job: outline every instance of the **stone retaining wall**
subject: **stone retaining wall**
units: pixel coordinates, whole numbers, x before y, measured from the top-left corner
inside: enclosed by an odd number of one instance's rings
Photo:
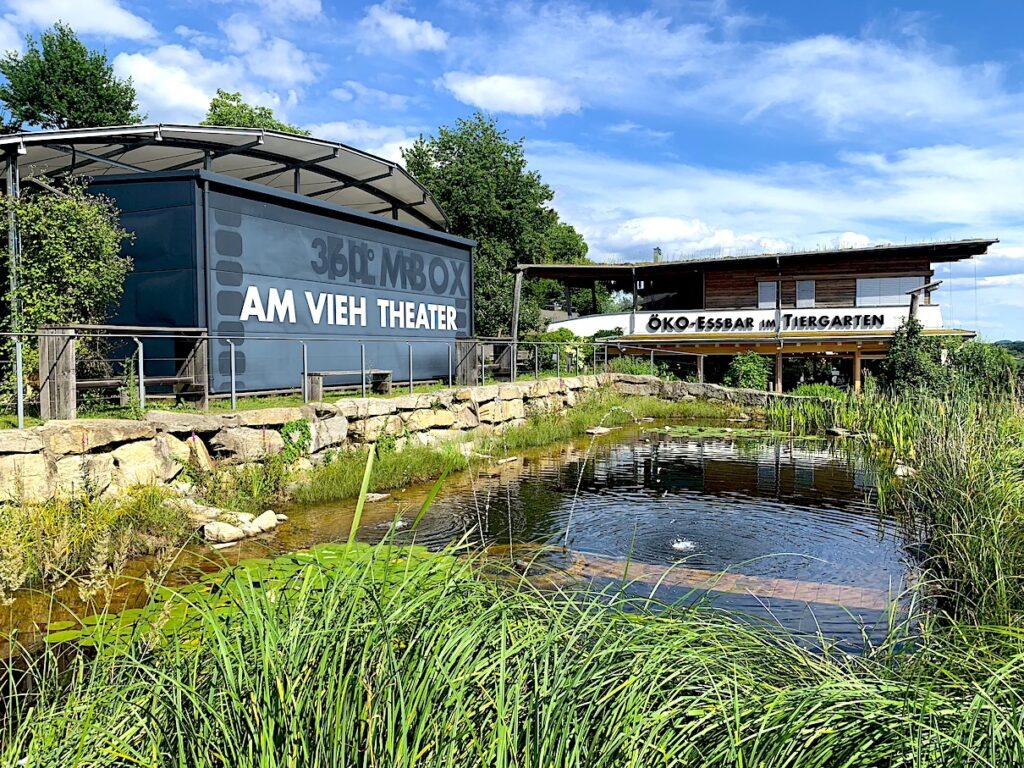
[[[655,377],[619,374],[557,378],[440,391],[389,398],[348,398],[296,407],[271,408],[222,414],[148,411],[144,420],[90,420],[54,421],[26,430],[0,430],[0,501],[39,501],[87,487],[93,493],[111,493],[134,485],[171,483],[188,461],[207,469],[217,463],[235,465],[256,461],[285,447],[281,427],[304,418],[310,424],[310,453],[314,459],[327,451],[375,442],[385,435],[400,442],[415,441],[425,444],[463,436],[472,431],[498,431],[520,423],[533,414],[558,412],[572,406],[581,394],[601,388],[627,395],[648,395],[674,400],[702,397],[758,407],[767,403],[768,393],[683,382],[664,382]]]

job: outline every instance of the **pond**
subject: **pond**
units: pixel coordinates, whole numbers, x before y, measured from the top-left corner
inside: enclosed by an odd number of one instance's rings
[[[495,462],[450,478],[415,532],[407,529],[431,486],[410,487],[366,506],[358,538],[372,543],[388,536],[438,549],[458,541],[511,561],[541,582],[623,588],[635,595],[666,600],[706,601],[747,620],[766,620],[795,634],[825,637],[856,648],[865,636],[878,640],[887,630],[888,605],[905,590],[911,569],[895,522],[878,513],[873,497],[874,480],[870,469],[839,443],[739,437],[718,432],[677,434],[659,425],[647,424],[528,452],[502,464]],[[175,584],[241,559],[303,548],[327,541],[346,540],[355,504],[349,501],[310,508],[286,508],[290,520],[272,535],[214,554],[204,546],[180,552],[167,580]],[[8,610],[8,625],[26,632],[83,608],[70,585],[52,596],[23,594]],[[140,577],[157,566],[151,558],[131,563],[124,580],[108,595],[113,611],[144,600]]]

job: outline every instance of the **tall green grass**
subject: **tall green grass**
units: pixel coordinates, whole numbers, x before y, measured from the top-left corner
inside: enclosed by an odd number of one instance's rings
[[[909,654],[896,641],[857,657],[830,650],[815,651],[760,626],[737,622],[703,607],[661,607],[613,593],[586,596],[538,592],[525,582],[478,578],[472,561],[399,548],[337,545],[291,556],[291,563],[255,561],[156,605],[142,631],[110,620],[105,633],[92,632],[89,653],[63,661],[53,649],[36,656],[20,678],[9,668],[6,711],[0,726],[0,764],[34,766],[370,766],[499,766],[600,768],[604,766],[864,766],[1012,766],[1024,762],[1024,637],[1018,629],[972,632],[963,638],[925,634]]]

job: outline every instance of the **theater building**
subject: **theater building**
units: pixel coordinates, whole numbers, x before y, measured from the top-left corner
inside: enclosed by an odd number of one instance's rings
[[[521,289],[523,278],[550,278],[565,284],[567,297],[575,290],[587,290],[596,299],[595,285],[601,283],[632,298],[632,309],[627,312],[578,316],[552,322],[548,329],[568,328],[580,336],[616,331],[624,349],[634,353],[650,350],[664,357],[691,358],[700,376],[723,370],[730,357],[749,350],[775,358],[775,391],[783,391],[787,362],[808,357],[830,362],[841,379],[859,390],[864,368],[886,356],[894,330],[913,312],[929,335],[973,337],[974,331],[945,327],[940,306],[932,300],[934,265],[968,259],[985,253],[997,239],[972,239],[959,241],[669,261],[655,260],[647,263],[582,265],[520,265],[516,289]]]

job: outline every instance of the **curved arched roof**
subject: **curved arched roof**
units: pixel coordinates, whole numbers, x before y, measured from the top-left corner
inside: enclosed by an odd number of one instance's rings
[[[237,179],[253,182],[369,213],[387,216],[409,224],[446,231],[448,219],[433,197],[405,169],[395,163],[339,143],[261,129],[162,124],[18,133],[0,136],[0,152],[17,154],[21,180],[69,174],[94,177],[131,172],[154,172],[203,168]]]

